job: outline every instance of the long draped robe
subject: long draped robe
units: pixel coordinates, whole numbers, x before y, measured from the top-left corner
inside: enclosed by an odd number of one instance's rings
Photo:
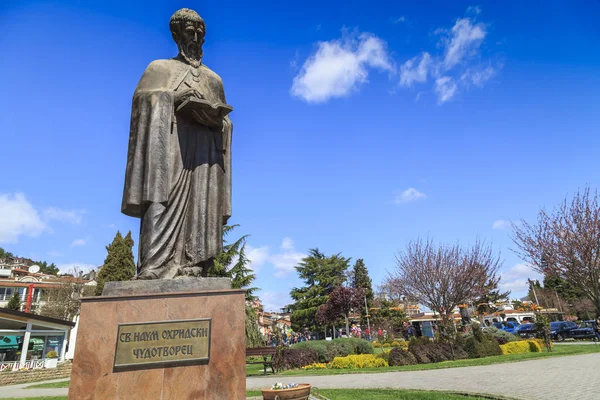
[[[178,59],[153,61],[147,68],[136,89],[133,100],[127,165],[122,207],[122,213],[141,219],[137,278],[141,279],[172,278],[182,274],[183,268],[201,266],[221,251],[223,226],[231,214],[231,146],[232,124],[228,117],[224,118],[222,128],[211,128],[175,112],[175,93],[189,87],[197,89],[210,103],[226,103],[222,82],[219,76],[203,65],[196,69]]]

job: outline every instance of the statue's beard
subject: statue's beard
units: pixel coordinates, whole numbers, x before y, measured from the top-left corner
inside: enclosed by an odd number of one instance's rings
[[[203,52],[201,46],[198,46],[198,43],[191,42],[187,44],[182,44],[179,46],[179,50],[182,57],[191,65],[196,68],[200,66],[202,60]]]

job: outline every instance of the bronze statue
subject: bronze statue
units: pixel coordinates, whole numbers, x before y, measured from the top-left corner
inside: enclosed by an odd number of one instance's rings
[[[182,9],[173,14],[170,20],[170,30],[179,50],[176,58],[152,61],[139,82],[133,97],[129,146],[122,210],[125,215],[141,218],[137,279],[165,279],[190,276],[205,276],[215,257],[222,249],[223,226],[231,215],[231,150],[232,124],[227,115],[232,109],[226,102],[221,78],[202,63],[205,23],[194,10]]]

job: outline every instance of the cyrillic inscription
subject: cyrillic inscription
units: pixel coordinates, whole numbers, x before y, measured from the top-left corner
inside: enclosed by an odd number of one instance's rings
[[[171,321],[131,324],[120,324],[118,328],[114,367],[121,367],[154,364],[167,364],[187,363],[191,361],[201,361],[208,360],[210,355],[211,319],[199,319],[197,320]]]

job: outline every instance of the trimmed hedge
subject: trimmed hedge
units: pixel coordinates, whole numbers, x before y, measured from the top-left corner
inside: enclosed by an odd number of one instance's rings
[[[398,348],[394,348],[388,353],[388,358],[387,363],[388,361],[389,366],[401,366],[417,364],[417,360],[413,354],[409,351]]]
[[[331,364],[331,369],[351,369],[374,368],[387,367],[388,363],[383,359],[374,355],[368,354],[363,354],[361,355],[352,355],[344,357],[335,357]]]
[[[343,357],[354,354],[374,354],[374,347],[372,343],[364,339],[352,338],[341,338],[330,341],[321,340],[315,341],[305,341],[291,346],[292,349],[311,349],[317,352],[318,358],[318,362],[323,363],[329,363],[336,357]]]
[[[294,348],[287,348],[283,350],[283,359],[273,362],[276,364],[281,365],[284,369],[288,369],[301,368],[305,366],[317,363],[318,357],[317,353],[314,349],[300,348],[302,349]]]
[[[431,342],[422,344],[416,342],[409,344],[409,351],[414,356],[418,363],[433,363],[445,361],[463,359],[468,358],[467,352],[461,346],[452,346],[448,343],[435,343]]]
[[[526,341],[518,341],[516,342],[512,342],[501,345],[500,346],[503,355],[512,354],[517,354],[526,353],[530,352],[530,344]]]
[[[527,340],[523,341],[511,342],[500,346],[503,355],[512,354],[518,354],[532,352],[542,352],[542,348],[539,342],[535,340]]]

